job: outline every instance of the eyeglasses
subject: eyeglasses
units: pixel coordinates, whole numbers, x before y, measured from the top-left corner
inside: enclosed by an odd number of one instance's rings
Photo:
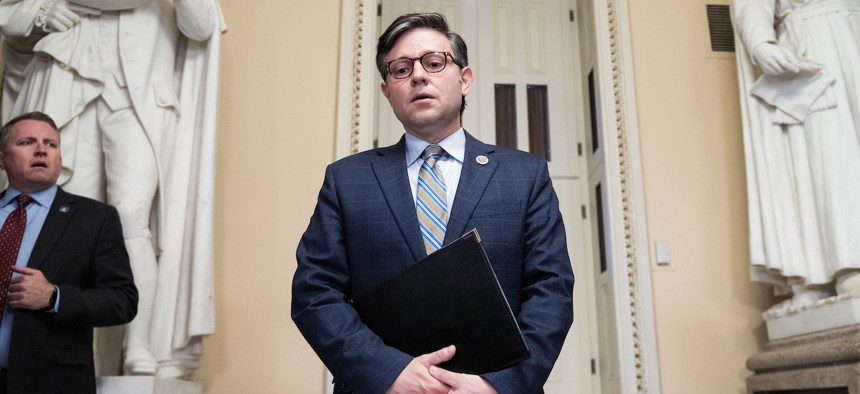
[[[442,52],[436,51],[426,53],[420,57],[410,58],[405,57],[392,60],[387,63],[387,68],[389,75],[396,79],[403,79],[412,75],[414,68],[414,64],[416,60],[420,60],[420,62],[425,71],[429,73],[438,73],[446,68],[448,55],[453,59],[453,55],[449,52]]]

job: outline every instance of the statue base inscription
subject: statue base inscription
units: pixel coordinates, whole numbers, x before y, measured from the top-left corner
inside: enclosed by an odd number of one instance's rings
[[[168,379],[145,376],[105,376],[97,378],[97,394],[202,394],[202,385],[199,383],[173,379]]]
[[[860,323],[848,326],[772,340],[766,345],[765,349],[747,360],[747,367],[755,374],[747,378],[747,394],[799,394],[803,393],[830,394],[860,394]]]

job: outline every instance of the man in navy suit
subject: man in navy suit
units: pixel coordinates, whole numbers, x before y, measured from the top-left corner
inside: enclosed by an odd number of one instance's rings
[[[19,196],[26,196],[26,224],[13,271],[15,275],[11,282],[0,322],[0,393],[96,393],[93,354],[93,327],[124,324],[136,315],[138,295],[134,283],[117,211],[113,207],[65,192],[56,185],[61,170],[60,139],[55,122],[45,114],[36,112],[21,115],[9,121],[0,131],[0,168],[6,171],[10,186],[0,195],[0,223],[4,222],[18,206]]]
[[[409,14],[397,18],[378,40],[377,64],[383,78],[382,91],[407,133],[397,144],[347,157],[328,166],[315,211],[297,249],[298,266],[293,281],[292,317],[306,339],[335,377],[335,392],[376,393],[450,392],[519,393],[540,393],[557,357],[573,319],[572,299],[573,279],[558,200],[550,181],[546,162],[524,152],[483,144],[464,131],[460,120],[474,76],[468,64],[466,45],[458,34],[451,32],[440,14]],[[491,262],[532,353],[531,358],[513,367],[479,376],[455,373],[436,366],[454,357],[454,345],[416,358],[386,344],[363,323],[348,300],[366,291],[423,258],[434,249],[425,244],[425,236],[433,232],[416,214],[416,203],[420,200],[422,153],[429,146],[439,146],[445,151],[434,160],[438,176],[442,180],[444,245],[477,227]]]

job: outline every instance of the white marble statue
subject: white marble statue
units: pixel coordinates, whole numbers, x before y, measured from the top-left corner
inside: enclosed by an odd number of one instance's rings
[[[68,191],[102,200],[117,206],[140,297],[137,317],[125,327],[123,370],[127,374],[188,378],[199,366],[201,336],[214,332],[214,312],[212,266],[212,213],[214,169],[214,135],[217,112],[219,42],[224,26],[218,0],[1,0],[0,5],[0,27],[10,40],[30,43],[34,55],[27,63],[26,52],[5,59],[7,64],[26,65],[22,80],[10,80],[18,89],[9,100],[14,103],[2,113],[12,115],[37,110],[50,114],[62,129],[64,168],[59,184]]]
[[[779,294],[793,294],[787,301],[772,308],[769,312],[778,314],[814,303],[835,294],[852,294],[860,290],[860,139],[860,0],[732,0],[732,10],[735,29],[739,39],[738,62],[746,158],[753,280],[774,284]]]
[[[33,48],[35,44],[42,36],[34,34],[23,37],[2,37],[2,44],[0,44],[0,57],[3,61],[3,76],[2,97],[0,97],[0,124],[4,124],[12,118],[8,115],[23,83],[26,69],[33,57]],[[11,15],[5,12],[8,8],[5,2],[0,1],[0,24],[4,29],[20,21],[13,20]]]

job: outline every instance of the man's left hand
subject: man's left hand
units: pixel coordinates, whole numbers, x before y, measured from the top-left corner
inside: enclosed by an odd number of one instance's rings
[[[475,375],[465,374],[449,371],[434,365],[429,368],[430,375],[441,382],[451,387],[449,394],[454,393],[473,394],[497,394],[497,392],[491,384],[479,376]]]
[[[46,279],[41,271],[26,267],[13,266],[12,271],[21,275],[12,278],[8,291],[7,302],[12,308],[35,310],[42,310],[49,306],[49,301],[54,290],[54,286]]]

